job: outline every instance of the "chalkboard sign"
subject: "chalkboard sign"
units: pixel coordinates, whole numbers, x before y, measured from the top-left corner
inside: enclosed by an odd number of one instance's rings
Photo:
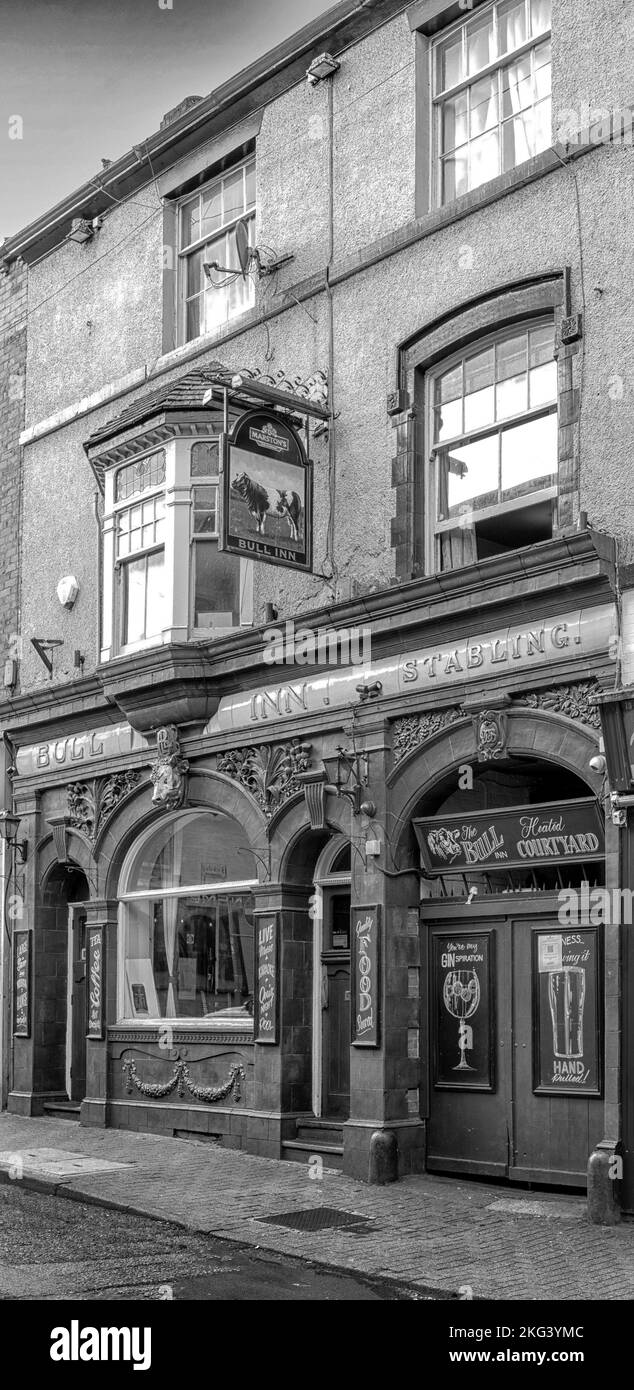
[[[278,1044],[279,994],[278,947],[278,920],[276,912],[256,916],[255,921],[256,954],[254,1024],[254,1039],[257,1044]]]
[[[352,1024],[352,1045],[359,1047],[378,1047],[380,1040],[380,907],[376,906],[351,906]]]
[[[29,1037],[31,1029],[31,933],[27,930],[15,930],[13,937],[14,965],[14,1034],[23,1037]]]
[[[572,801],[518,807],[467,814],[463,813],[413,821],[419,844],[425,873],[429,875],[460,873],[473,868],[529,868],[545,864],[579,863],[602,859],[604,854],[604,826],[597,798],[583,798]]]
[[[87,1009],[86,1032],[88,1039],[102,1039],[103,1034],[104,952],[104,935],[102,926],[89,926],[86,932],[87,977],[86,982],[86,1005]]]
[[[540,931],[533,934],[534,1089],[537,1093],[601,1095],[600,947],[597,928],[574,931]]]
[[[434,1084],[436,1088],[493,1090],[495,1047],[492,978],[494,940],[492,932],[470,931],[433,936],[433,966],[432,983],[435,1020],[434,1031]]]

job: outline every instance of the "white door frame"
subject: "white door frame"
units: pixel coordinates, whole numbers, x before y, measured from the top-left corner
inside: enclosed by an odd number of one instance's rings
[[[317,862],[313,879],[315,908],[313,919],[313,990],[312,1105],[314,1115],[318,1118],[322,1116],[322,1064],[323,1048],[322,1031],[323,1021],[322,998],[322,965],[321,960],[324,924],[324,889],[351,888],[351,871],[334,874],[330,872],[331,866],[343,848],[350,843],[348,837],[342,833],[332,837],[322,852]]]

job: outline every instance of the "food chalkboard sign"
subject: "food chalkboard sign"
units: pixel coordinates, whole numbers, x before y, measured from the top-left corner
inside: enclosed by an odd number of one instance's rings
[[[31,1028],[31,933],[27,930],[15,930],[13,938],[14,962],[14,1035],[21,1037],[29,1037]]]
[[[595,927],[583,930],[537,932],[534,936],[533,981],[535,1055],[534,1060],[535,1077],[534,1090],[539,1093],[578,1095],[601,1095],[601,1030],[599,981],[601,977],[599,937]]]
[[[256,916],[255,941],[256,939],[254,1030],[254,1041],[260,1044],[278,1044],[279,992],[278,949],[278,920],[276,912]]]
[[[103,1006],[104,984],[103,953],[104,941],[103,926],[90,926],[86,933],[87,976],[86,991],[86,1036],[91,1039],[103,1039]]]
[[[352,1044],[357,1047],[379,1047],[380,1037],[380,910],[378,905],[351,907],[352,1017]]]

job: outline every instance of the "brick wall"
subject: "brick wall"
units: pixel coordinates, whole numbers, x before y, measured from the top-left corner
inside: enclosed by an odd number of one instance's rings
[[[26,266],[16,261],[5,274],[0,271],[0,673],[8,656],[17,656],[16,635],[19,629],[19,538],[21,471],[19,436],[24,424],[25,401],[27,277]],[[11,692],[0,683],[0,704],[10,697]]]

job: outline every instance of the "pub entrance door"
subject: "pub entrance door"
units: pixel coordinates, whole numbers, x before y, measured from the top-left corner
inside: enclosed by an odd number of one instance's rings
[[[429,1170],[505,1178],[514,1181],[585,1187],[588,1156],[603,1133],[602,1080],[602,974],[600,929],[582,918],[570,928],[560,922],[556,897],[535,894],[530,902],[457,907],[452,902],[427,904],[429,990],[429,1101],[427,1164]]]
[[[86,909],[84,904],[73,903],[68,905],[68,992],[66,1061],[67,1069],[66,1086],[69,1100],[77,1102],[84,1099],[86,1092],[86,1033],[87,1029],[86,998]]]
[[[322,1018],[322,1116],[327,1117],[347,1118],[349,1114],[350,1094],[351,996],[350,963],[350,893],[325,889],[324,894],[324,933],[321,956]]]

